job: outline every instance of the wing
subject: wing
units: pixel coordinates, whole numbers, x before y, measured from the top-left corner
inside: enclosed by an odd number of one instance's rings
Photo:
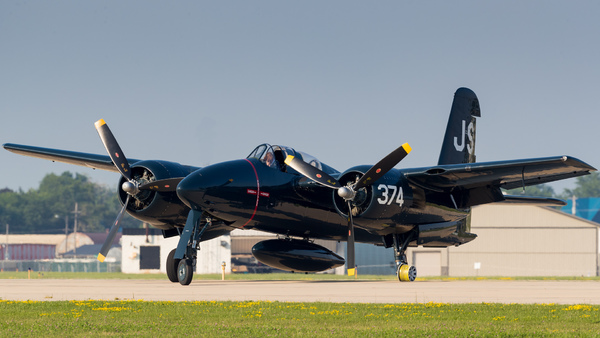
[[[7,150],[22,155],[44,159],[87,167],[95,169],[118,172],[116,167],[108,155],[102,155],[70,151],[32,146],[13,144],[8,143],[2,146]],[[127,159],[130,165],[140,160]]]
[[[480,204],[502,201],[506,200],[499,189],[510,189],[550,182],[558,180],[586,175],[597,169],[575,158],[564,156],[554,157],[492,162],[472,163],[452,165],[446,165],[402,171],[406,178],[413,184],[431,193],[450,193],[458,207],[467,207]]]

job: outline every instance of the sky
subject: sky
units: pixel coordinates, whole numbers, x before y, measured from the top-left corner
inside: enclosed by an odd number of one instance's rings
[[[341,171],[358,164],[373,164],[406,141],[414,149],[396,168],[433,166],[437,162],[454,92],[460,87],[470,87],[479,97],[482,117],[477,120],[477,162],[563,155],[575,156],[593,166],[600,167],[596,144],[600,119],[600,2],[594,1],[240,1],[18,1],[0,1],[0,143],[15,143],[102,154],[106,154],[93,123],[101,118],[108,122],[127,158],[158,159],[200,166],[246,157],[258,143],[283,144],[308,153]],[[119,174],[20,156],[0,148],[0,188],[35,189],[46,174],[67,171],[87,174],[93,181],[116,188]],[[574,179],[552,185],[557,192],[574,187]]]

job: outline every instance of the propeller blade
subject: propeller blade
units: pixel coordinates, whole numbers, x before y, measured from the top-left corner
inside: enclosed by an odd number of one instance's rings
[[[355,249],[354,230],[354,226],[352,216],[351,203],[352,202],[348,201],[348,229],[347,248],[347,252],[346,257],[348,276],[355,276]]]
[[[357,192],[361,188],[369,185],[373,183],[383,176],[411,152],[412,149],[408,143],[404,143],[404,144],[389,154],[368,170],[361,178],[354,188]]]
[[[118,231],[120,221],[123,216],[129,201],[130,196],[128,194],[124,204],[111,228],[107,237],[101,248],[100,252],[97,257],[98,261],[103,262],[105,259]]]
[[[149,190],[163,192],[169,192],[176,191],[177,186],[180,181],[184,179],[184,177],[180,177],[176,178],[172,178],[154,181],[143,184],[138,187],[139,190]]]
[[[131,181],[131,173],[129,164],[126,158],[116,140],[116,139],[103,119],[101,119],[95,122],[95,126],[106,149],[111,159],[121,174],[129,181]]]
[[[318,183],[331,188],[336,189],[340,189],[340,183],[334,178],[328,174],[317,168],[291,155],[288,155],[284,162],[289,166],[303,175],[312,180]]]

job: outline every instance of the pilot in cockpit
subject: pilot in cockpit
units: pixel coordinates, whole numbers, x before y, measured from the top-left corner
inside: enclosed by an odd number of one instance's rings
[[[278,163],[274,156],[273,152],[270,148],[266,153],[264,159],[264,163],[268,166],[272,168],[278,168]]]

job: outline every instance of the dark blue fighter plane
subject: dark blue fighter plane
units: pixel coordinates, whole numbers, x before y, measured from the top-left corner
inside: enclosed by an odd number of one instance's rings
[[[354,246],[355,241],[393,247],[399,281],[413,281],[416,277],[416,269],[408,263],[405,253],[408,246],[444,247],[464,244],[476,238],[470,231],[470,211],[473,206],[494,202],[563,205],[561,200],[506,195],[500,190],[529,186],[588,174],[596,169],[581,161],[567,156],[479,163],[475,162],[476,118],[481,116],[479,103],[474,91],[460,87],[455,94],[438,164],[430,167],[407,169],[393,169],[411,150],[408,144],[402,145],[373,166],[356,166],[340,172],[311,156],[286,146],[263,144],[255,148],[246,158],[216,164],[201,168],[166,161],[127,159],[104,120],[96,121],[96,127],[109,156],[13,144],[3,144],[5,149],[18,154],[122,173],[118,192],[123,206],[98,257],[103,262],[119,228],[119,222],[125,212],[162,230],[165,237],[180,236],[178,246],[169,253],[166,263],[168,278],[185,286],[191,282],[200,242],[226,234],[235,229],[255,229],[281,235],[279,239],[260,242],[252,248],[254,256],[263,263],[284,270],[302,272],[317,272],[347,264],[348,274],[354,274],[355,261]],[[327,249],[313,243],[312,239],[347,241],[346,260]]]

